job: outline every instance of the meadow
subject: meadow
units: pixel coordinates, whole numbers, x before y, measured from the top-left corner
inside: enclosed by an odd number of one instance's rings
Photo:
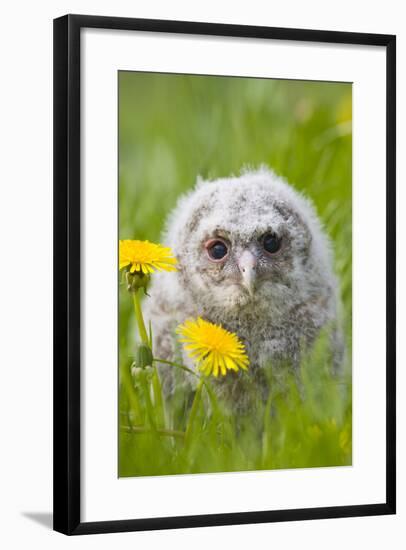
[[[119,72],[119,239],[147,239],[159,243],[166,216],[175,205],[179,195],[193,187],[197,177],[214,178],[238,174],[242,167],[266,164],[313,200],[318,213],[333,244],[336,273],[340,283],[343,321],[348,355],[340,378],[332,377],[330,354],[323,334],[301,366],[304,398],[300,396],[293,380],[286,395],[271,392],[268,401],[254,418],[237,419],[227,413],[206,387],[194,413],[193,426],[189,426],[190,412],[180,391],[169,404],[162,401],[155,369],[147,372],[143,383],[134,378],[131,371],[138,337],[132,300],[119,275],[119,413],[118,476],[133,476],[350,465],[352,460],[351,330],[352,320],[352,91],[351,84],[337,83],[156,74],[148,73]],[[141,389],[144,382],[152,387],[149,398]]]

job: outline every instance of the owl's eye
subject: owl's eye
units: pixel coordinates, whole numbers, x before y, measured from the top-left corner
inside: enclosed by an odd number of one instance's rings
[[[207,253],[210,259],[215,261],[219,261],[223,259],[227,256],[228,252],[228,248],[225,242],[221,240],[217,239],[212,239],[206,243],[206,247]]]
[[[264,236],[263,241],[263,246],[266,252],[270,254],[274,254],[278,252],[280,250],[281,246],[281,240],[278,236],[273,233],[268,233]]]

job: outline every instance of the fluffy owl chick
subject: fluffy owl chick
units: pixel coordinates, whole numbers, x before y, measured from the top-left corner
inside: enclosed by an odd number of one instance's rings
[[[176,357],[192,369],[196,367],[176,342],[175,327],[187,319],[201,317],[236,333],[245,345],[250,361],[249,373],[230,373],[213,381],[215,388],[234,408],[248,409],[257,401],[266,399],[269,392],[267,370],[272,363],[272,372],[285,371],[287,363],[294,370],[299,365],[301,349],[311,345],[323,327],[332,326],[336,366],[340,361],[342,343],[337,321],[338,291],[333,271],[330,245],[311,203],[270,170],[262,168],[255,171],[244,171],[241,176],[208,181],[199,180],[193,190],[181,198],[168,220],[164,242],[172,248],[179,262],[179,271],[175,273],[160,273],[155,275],[146,301],[145,317],[152,322],[155,356],[166,360]],[[179,382],[179,371],[175,374],[173,367],[163,367],[162,373],[164,390],[167,395],[173,391],[175,382],[194,385],[194,377],[182,372],[183,380]]]

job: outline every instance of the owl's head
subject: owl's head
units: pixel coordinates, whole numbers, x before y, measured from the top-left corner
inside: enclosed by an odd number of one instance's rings
[[[261,169],[254,172],[245,172],[241,176],[207,182],[199,180],[194,190],[180,199],[169,221],[166,241],[173,249],[179,261],[179,275],[181,284],[203,308],[219,307],[225,310],[258,305],[270,300],[278,308],[283,308],[284,301],[291,300],[294,294],[300,294],[302,300],[317,281],[317,273],[322,269],[330,270],[329,247],[312,205],[283,180],[267,169]]]

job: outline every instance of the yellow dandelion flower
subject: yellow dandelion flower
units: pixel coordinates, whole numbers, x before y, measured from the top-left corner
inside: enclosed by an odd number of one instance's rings
[[[119,268],[120,270],[126,267],[130,267],[130,273],[142,273],[146,275],[152,273],[156,270],[165,271],[176,271],[176,267],[177,261],[169,247],[165,247],[159,244],[152,243],[148,241],[132,240],[119,240]]]
[[[216,377],[220,374],[224,376],[228,370],[238,371],[240,369],[247,370],[249,364],[249,360],[243,344],[236,334],[228,331],[220,326],[199,318],[196,320],[188,320],[177,328],[177,333],[184,337],[180,340],[184,345],[185,349],[191,358],[196,360],[200,370],[207,376],[212,374]]]

